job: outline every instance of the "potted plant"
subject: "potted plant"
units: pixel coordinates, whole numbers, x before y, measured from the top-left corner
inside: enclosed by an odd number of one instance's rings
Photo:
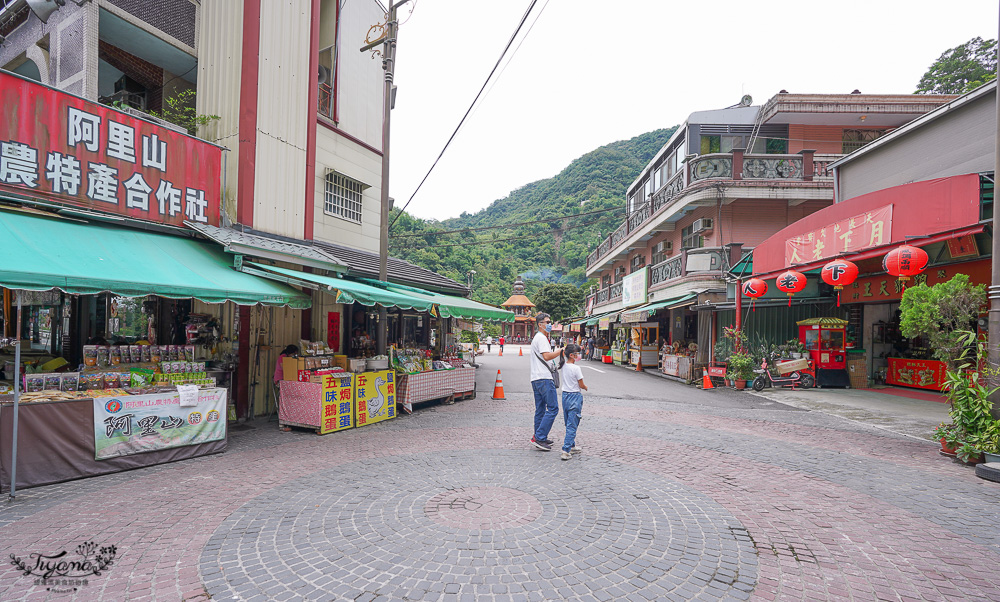
[[[968,346],[968,328],[974,323],[986,301],[985,285],[972,285],[967,274],[957,274],[948,281],[929,286],[924,283],[906,289],[901,300],[900,333],[909,338],[925,336],[935,358],[947,364],[948,370],[953,371],[965,359]]]
[[[948,424],[942,423],[934,430],[933,437],[941,442],[941,452],[950,456],[955,456],[958,448],[962,443],[961,438],[954,424]]]
[[[744,389],[748,380],[752,380],[754,373],[753,371],[754,363],[753,357],[748,353],[741,351],[735,351],[729,357],[726,377],[734,382],[734,387],[739,390]]]
[[[956,343],[963,350],[953,363],[958,365],[953,369],[947,371],[945,382],[946,396],[950,404],[949,414],[954,432],[953,441],[957,457],[965,463],[974,463],[980,460],[983,447],[994,449],[1000,438],[1000,422],[992,417],[990,396],[1000,388],[987,386],[987,380],[1000,375],[1000,370],[990,367],[987,361],[987,343],[971,331],[957,331]]]
[[[985,462],[990,463],[1000,463],[1000,421],[994,421],[978,439],[977,447],[985,455]]]

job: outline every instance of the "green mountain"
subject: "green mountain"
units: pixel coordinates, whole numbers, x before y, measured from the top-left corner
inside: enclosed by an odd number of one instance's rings
[[[620,225],[625,216],[625,193],[628,186],[675,131],[676,125],[603,146],[578,158],[554,177],[527,184],[475,214],[463,213],[458,217],[439,222],[422,220],[405,213],[397,220],[390,233],[390,253],[466,284],[469,270],[475,270],[472,298],[486,303],[501,304],[509,296],[512,282],[519,273],[524,277],[529,297],[547,283],[569,283],[579,286],[586,286],[585,268],[587,255],[604,237]],[[431,234],[446,230],[465,230],[457,233],[442,235]],[[391,220],[399,211],[394,209]]]

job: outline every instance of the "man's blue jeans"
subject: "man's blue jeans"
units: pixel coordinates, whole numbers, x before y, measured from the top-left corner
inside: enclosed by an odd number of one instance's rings
[[[534,418],[534,434],[536,442],[546,440],[559,410],[557,391],[552,379],[541,379],[532,381],[532,386],[536,408]]]
[[[569,392],[563,391],[562,400],[566,429],[565,438],[562,451],[566,452],[570,452],[575,443],[576,432],[580,421],[583,401],[583,397],[581,392]]]

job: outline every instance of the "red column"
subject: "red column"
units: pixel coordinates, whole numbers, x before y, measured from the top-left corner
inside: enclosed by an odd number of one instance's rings
[[[735,327],[738,331],[741,329],[742,313],[742,280],[740,277],[736,282],[735,307]]]
[[[233,390],[238,418],[244,418],[248,415],[249,399],[250,344],[250,306],[239,306],[238,359]]]
[[[814,173],[814,156],[815,150],[801,150],[798,154],[802,155],[803,159],[802,161],[803,167],[803,181],[812,181]]]

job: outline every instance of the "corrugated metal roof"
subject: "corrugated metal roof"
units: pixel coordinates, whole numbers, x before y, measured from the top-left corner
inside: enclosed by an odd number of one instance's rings
[[[218,227],[185,222],[187,226],[221,245],[231,252],[238,252],[239,247],[246,247],[245,254],[252,254],[253,248],[262,251],[264,255],[275,254],[283,256],[284,261],[300,265],[306,265],[339,271],[353,275],[378,278],[379,272],[379,254],[321,241],[312,241],[288,238],[243,227],[239,229]],[[414,286],[433,291],[466,296],[470,293],[467,287],[442,275],[397,258],[389,257],[387,263],[388,281]]]

